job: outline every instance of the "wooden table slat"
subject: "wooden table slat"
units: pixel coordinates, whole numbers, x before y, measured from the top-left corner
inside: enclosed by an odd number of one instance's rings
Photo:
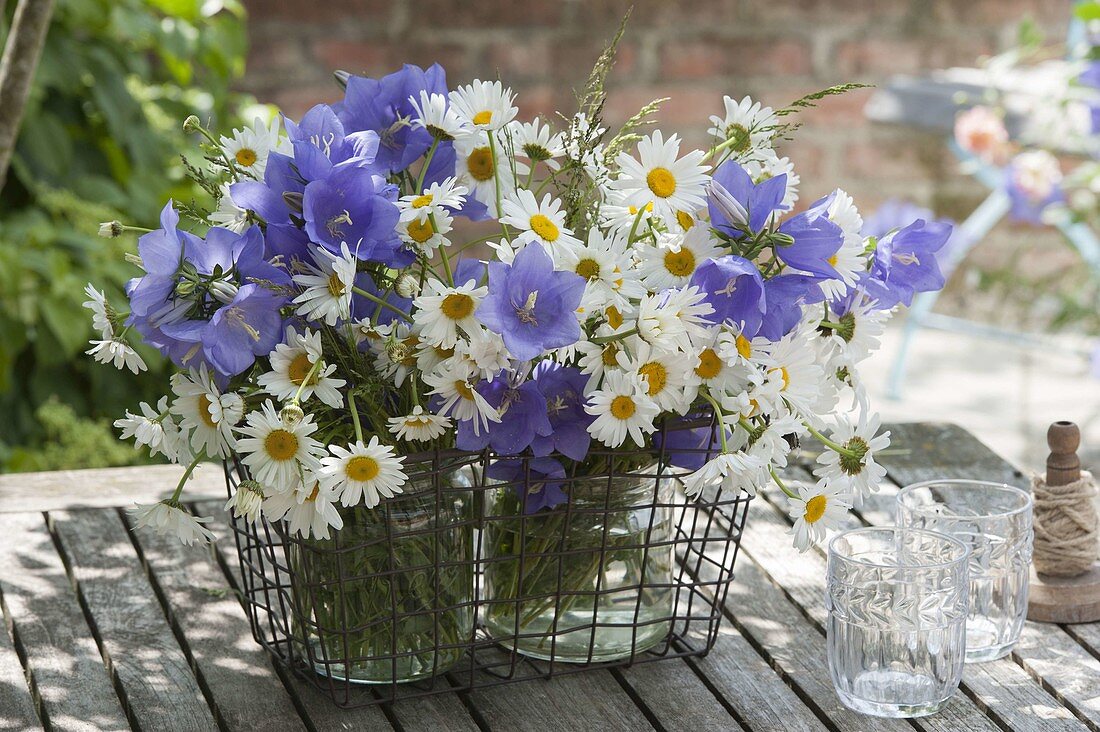
[[[180,547],[177,539],[146,530],[134,532],[151,577],[166,601],[170,622],[184,638],[192,661],[206,685],[215,715],[221,725],[230,729],[246,731],[306,730],[264,650],[253,640],[246,613],[209,547]]]
[[[42,729],[25,673],[12,639],[10,635],[10,620],[5,612],[5,623],[7,627],[0,634],[0,729],[21,732]]]
[[[5,515],[0,533],[0,587],[12,626],[22,648],[42,709],[51,729],[69,731],[126,730],[129,724],[63,564],[46,525],[45,516],[39,512]]]
[[[123,701],[130,717],[144,730],[214,729],[216,725],[198,682],[166,619],[154,592],[147,579],[126,528],[113,509],[49,513],[51,529],[57,536],[85,607],[101,643],[101,650],[125,697]]]

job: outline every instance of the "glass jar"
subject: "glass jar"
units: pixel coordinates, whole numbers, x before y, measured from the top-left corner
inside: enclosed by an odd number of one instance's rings
[[[943,532],[958,538],[970,547],[970,612],[966,629],[966,662],[982,662],[1007,656],[1020,638],[1027,613],[1033,538],[1032,517],[1032,498],[1029,492],[1005,484],[966,480],[935,480],[915,484],[902,489],[897,496],[897,525]]]
[[[524,514],[520,487],[511,485],[493,490],[483,524],[484,623],[492,638],[524,655],[547,660],[582,663],[616,660],[637,654],[662,642],[670,632],[674,601],[673,570],[672,481],[649,476],[577,478],[569,482],[568,500],[555,507]],[[537,484],[526,487],[530,491],[545,489]]]
[[[889,717],[919,717],[940,711],[957,689],[962,676],[966,645],[965,629],[968,606],[968,547],[958,539],[935,532],[905,528],[862,528],[838,534],[829,543],[826,596],[827,663],[836,692],[844,705],[864,714]]]
[[[409,682],[441,674],[461,659],[473,636],[473,542],[472,497],[468,473],[459,471],[440,476],[441,490],[432,488],[431,477],[405,484],[405,492],[374,507],[338,508],[345,525],[328,540],[291,538],[288,550],[296,626],[292,633],[299,651],[320,674],[351,683],[382,684]]]

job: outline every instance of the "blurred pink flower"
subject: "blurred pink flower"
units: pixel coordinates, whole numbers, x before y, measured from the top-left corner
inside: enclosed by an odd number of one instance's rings
[[[958,115],[955,122],[954,133],[957,143],[965,150],[991,163],[1002,163],[1006,157],[1008,142],[1008,134],[1002,119],[995,111],[985,106],[974,106]]]

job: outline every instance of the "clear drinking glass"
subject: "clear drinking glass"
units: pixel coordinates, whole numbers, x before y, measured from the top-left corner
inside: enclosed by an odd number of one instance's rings
[[[970,545],[970,609],[967,624],[967,663],[991,660],[1007,655],[1018,640],[1025,620],[1028,602],[1029,569],[1032,552],[1032,497],[1028,492],[1005,484],[966,480],[938,480],[919,483],[904,488],[898,495],[898,526],[934,530],[952,535]]]
[[[935,713],[945,704],[960,684],[965,654],[965,626],[968,602],[968,547],[957,539],[937,532],[900,528],[864,528],[838,534],[829,544],[826,601],[827,611],[827,658],[833,683],[841,702],[858,712],[885,717],[917,717]]]

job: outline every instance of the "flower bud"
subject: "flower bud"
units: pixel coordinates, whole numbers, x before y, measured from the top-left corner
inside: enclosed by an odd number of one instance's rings
[[[281,422],[288,427],[293,427],[300,423],[305,417],[304,412],[298,404],[294,403],[284,405],[279,414]]]
[[[303,203],[304,197],[301,192],[287,191],[282,194],[283,200],[286,205],[292,212],[300,214],[303,212]]]
[[[397,277],[394,287],[396,293],[402,298],[411,299],[415,298],[420,292],[420,286],[417,279],[407,272],[403,272]]]
[[[116,220],[114,221],[100,223],[98,232],[100,236],[106,238],[116,238],[122,235],[124,229],[122,223]]]
[[[184,120],[183,127],[183,131],[186,133],[192,133],[200,131],[201,127],[201,123],[198,117],[194,115],[190,115]]]

